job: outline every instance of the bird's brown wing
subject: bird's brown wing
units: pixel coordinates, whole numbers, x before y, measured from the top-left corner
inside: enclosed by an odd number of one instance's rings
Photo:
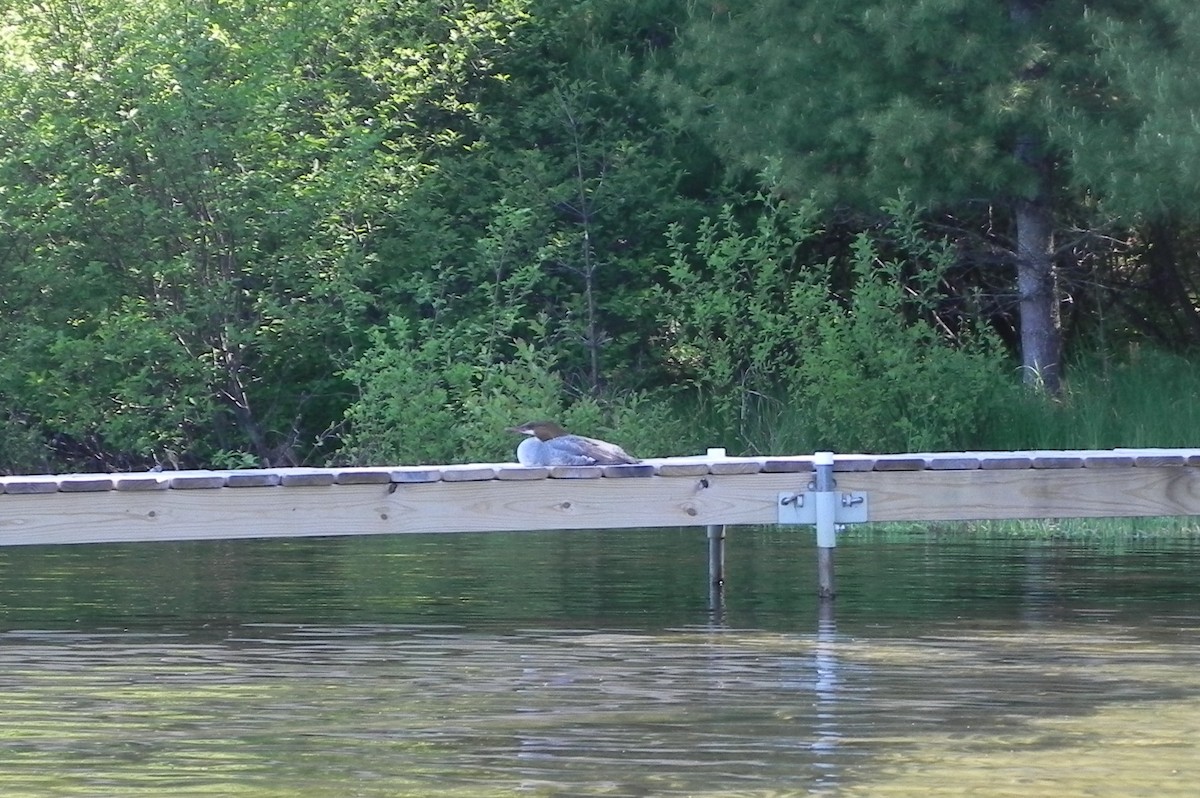
[[[614,444],[599,440],[582,436],[574,436],[577,440],[581,453],[593,459],[597,465],[635,464],[641,461],[631,456],[620,447]]]

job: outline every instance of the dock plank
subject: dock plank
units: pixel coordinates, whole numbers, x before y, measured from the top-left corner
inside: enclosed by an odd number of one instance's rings
[[[281,484],[281,476],[278,472],[271,470],[248,470],[229,471],[225,476],[225,486],[232,488],[263,487],[272,487]]]
[[[0,479],[4,487],[4,493],[15,495],[44,494],[55,493],[59,492],[59,478],[55,476],[43,475],[35,476],[19,476],[7,477]]]
[[[1135,458],[1130,455],[1126,455],[1107,453],[1097,453],[1084,455],[1083,464],[1085,468],[1126,468],[1135,466]]]
[[[439,482],[442,478],[441,468],[431,467],[402,466],[391,469],[390,478],[393,483],[408,484]]]
[[[874,463],[873,470],[880,471],[916,471],[925,470],[927,463],[926,458],[919,456],[906,456],[889,455],[878,457]]]
[[[608,465],[602,467],[603,475],[606,478],[618,479],[647,477],[654,476],[655,470],[654,465],[642,463],[643,464],[630,464]]]
[[[462,465],[449,465],[440,467],[442,481],[449,482],[465,482],[486,481],[496,479],[497,475],[497,466],[482,464],[464,464]]]
[[[336,469],[334,473],[334,482],[339,485],[366,484],[387,484],[392,481],[391,472],[391,467],[354,467]]]
[[[927,470],[975,470],[981,468],[981,459],[978,454],[962,453],[938,453],[924,455]]]
[[[1136,467],[1177,467],[1186,466],[1188,462],[1188,457],[1183,455],[1165,454],[1152,454],[1134,455],[1134,459]]]
[[[1032,469],[1032,456],[1005,453],[989,453],[981,456],[979,466],[981,470],[1021,470]]]
[[[550,467],[550,477],[557,480],[574,479],[601,479],[604,475],[602,466],[588,465],[560,465]]]
[[[58,488],[60,492],[105,492],[115,490],[115,484],[113,479],[110,475],[88,474],[81,474],[79,475],[65,475],[60,478]]]
[[[224,488],[228,482],[229,478],[225,473],[215,472],[172,472],[169,478],[171,488],[175,490],[210,490]]]
[[[538,466],[532,467],[513,465],[504,465],[497,468],[497,479],[509,481],[524,481],[545,479],[550,476],[551,468]]]
[[[663,477],[687,477],[704,476],[710,474],[710,466],[708,462],[662,462],[655,465],[656,473]]]
[[[114,488],[119,491],[150,490],[165,490],[170,487],[169,478],[161,472],[147,472],[134,474],[130,473],[117,474],[113,476]]]
[[[336,473],[326,469],[279,469],[280,485],[286,487],[292,487],[303,486],[310,487],[329,486],[335,484]]]
[[[757,524],[775,524],[779,517],[778,496],[809,480],[793,471],[766,471],[773,460],[803,468],[804,458],[702,457],[658,459],[632,466],[525,469],[511,463],[381,467],[369,469],[269,469],[0,477],[0,545],[335,535]],[[1056,452],[970,452],[910,455],[835,455],[838,490],[867,494],[870,521],[949,521],[1079,517],[1200,516],[1200,466],[1200,450],[1083,450]],[[732,470],[757,469],[756,473],[718,473],[723,465]],[[298,480],[282,489],[288,476]]]
[[[760,458],[722,458],[711,461],[708,472],[714,475],[736,475],[757,474],[763,470],[764,460]]]
[[[781,457],[768,457],[764,459],[762,471],[766,473],[799,473],[810,472],[814,470],[813,456]]]
[[[1031,457],[1031,464],[1034,469],[1059,469],[1082,468],[1085,460],[1079,455],[1066,452],[1060,453],[1037,453]]]
[[[839,489],[869,491],[871,521],[948,521],[1158,516],[1187,516],[1200,514],[1200,468],[1150,468],[982,469],[974,471],[940,471],[849,474],[839,478]]]

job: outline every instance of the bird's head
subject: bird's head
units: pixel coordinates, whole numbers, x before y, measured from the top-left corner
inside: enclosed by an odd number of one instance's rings
[[[546,441],[567,434],[565,430],[558,423],[551,421],[533,421],[517,426],[508,428],[507,431],[520,434],[537,437],[540,440]]]

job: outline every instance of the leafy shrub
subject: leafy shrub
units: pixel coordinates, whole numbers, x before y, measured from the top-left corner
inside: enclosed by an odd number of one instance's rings
[[[43,437],[24,420],[11,414],[6,418],[0,418],[0,474],[45,473],[52,470],[48,449],[43,442]]]
[[[671,233],[672,260],[665,268],[669,286],[661,292],[669,354],[680,375],[717,422],[750,449],[908,451],[960,448],[974,438],[1009,392],[1003,348],[989,335],[945,310],[937,289],[942,276],[954,263],[949,245],[922,233],[915,210],[901,200],[887,206],[887,223],[855,236],[845,251],[823,259],[806,260],[804,254],[823,234],[815,205],[764,201],[762,212],[749,226],[742,223],[728,205],[716,219],[705,219],[691,243],[677,226]]]
[[[344,373],[359,388],[359,396],[346,413],[350,427],[343,450],[344,457],[358,463],[444,463],[464,461],[511,462],[518,439],[504,428],[535,419],[556,419],[569,429],[596,436],[610,435],[636,451],[651,446],[674,454],[670,430],[678,428],[669,419],[665,402],[651,402],[639,393],[622,399],[572,398],[549,351],[519,339],[513,342],[511,357],[498,357],[485,347],[471,347],[469,327],[440,330],[433,324],[424,324],[418,336],[409,322],[394,316],[387,328],[374,330],[370,350]]]

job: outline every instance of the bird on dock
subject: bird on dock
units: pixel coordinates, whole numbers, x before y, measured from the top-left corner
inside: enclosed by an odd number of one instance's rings
[[[554,421],[534,421],[510,428],[506,431],[529,436],[517,446],[517,461],[524,466],[590,465],[638,464],[640,460],[630,455],[617,445],[600,440],[569,433]]]

